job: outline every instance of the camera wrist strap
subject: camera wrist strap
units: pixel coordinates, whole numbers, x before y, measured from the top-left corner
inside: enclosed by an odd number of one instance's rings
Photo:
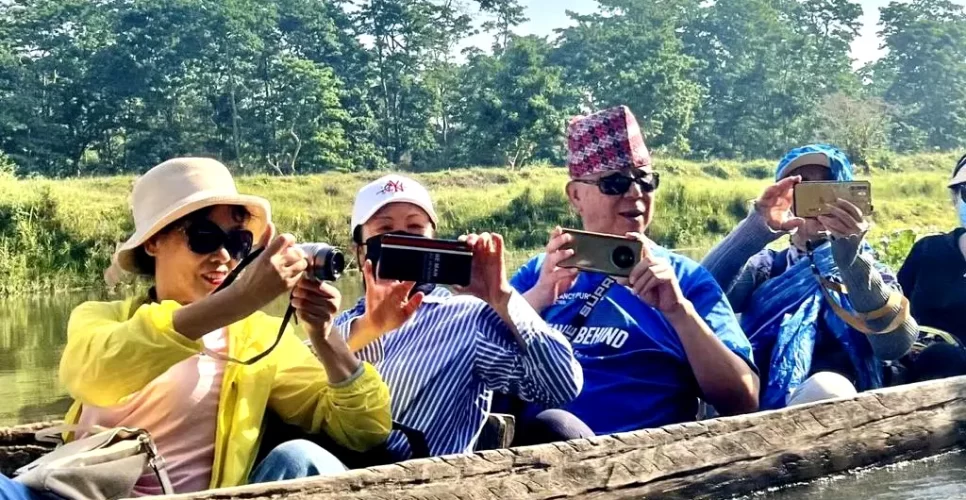
[[[295,311],[293,306],[289,304],[280,326],[273,344],[264,351],[247,360],[239,360],[211,350],[206,347],[201,349],[201,353],[205,355],[222,361],[245,365],[251,365],[268,356],[279,344],[289,323],[292,319]],[[252,262],[263,252],[264,248],[259,248],[254,251],[243,259],[228,275],[222,284],[217,287],[212,293],[217,293],[232,284],[245,267]],[[158,302],[154,288],[153,287],[149,290],[146,302]],[[131,308],[131,316],[140,305]]]
[[[212,351],[206,347],[202,349],[202,353],[208,356],[222,361],[245,365],[251,365],[259,361],[269,355],[279,344],[289,323],[294,317],[295,309],[290,303],[287,308],[274,341],[272,345],[262,352],[246,360],[240,360]],[[236,266],[222,284],[212,293],[216,293],[230,285],[246,266],[255,260],[264,250],[264,248],[259,248],[251,253]]]

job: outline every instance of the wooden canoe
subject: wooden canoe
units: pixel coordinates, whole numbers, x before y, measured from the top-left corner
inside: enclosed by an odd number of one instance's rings
[[[722,498],[791,483],[805,481],[855,468],[928,456],[966,445],[966,376],[863,393],[850,399],[828,401],[784,410],[717,419],[566,442],[409,461],[397,464],[351,471],[338,476],[248,486],[170,497],[184,499],[274,498],[311,499],[459,499],[660,498]],[[0,468],[5,474],[47,450],[33,440],[32,435],[43,423],[0,430]]]

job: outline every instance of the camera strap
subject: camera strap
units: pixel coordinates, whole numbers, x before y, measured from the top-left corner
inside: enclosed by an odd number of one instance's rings
[[[203,354],[224,361],[244,365],[251,365],[259,361],[267,356],[278,346],[282,339],[289,323],[294,317],[295,309],[290,302],[287,307],[275,339],[272,345],[262,352],[244,361],[212,351],[206,348],[202,350]],[[259,248],[247,256],[239,264],[226,278],[224,282],[215,290],[215,294],[232,283],[247,265],[254,261],[264,250],[264,248]]]
[[[294,316],[295,311],[294,307],[290,303],[282,320],[276,337],[272,345],[262,352],[246,360],[239,360],[211,350],[207,348],[203,348],[201,353],[209,357],[223,361],[244,365],[251,365],[259,361],[269,355],[279,344],[289,323]],[[253,261],[263,252],[264,248],[259,248],[252,252],[247,256],[231,271],[223,282],[211,293],[217,293],[232,284],[245,267]],[[148,292],[147,299],[131,308],[131,316],[144,302],[158,302],[155,289],[152,287]]]
[[[572,325],[577,330],[583,327],[592,312],[596,306],[617,280],[608,275],[597,287],[591,295],[587,299],[579,311],[577,317]]]

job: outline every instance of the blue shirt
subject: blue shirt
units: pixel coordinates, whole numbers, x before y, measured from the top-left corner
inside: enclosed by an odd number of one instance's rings
[[[680,339],[661,314],[638,298],[629,287],[614,283],[588,316],[585,325],[578,330],[574,325],[579,311],[606,276],[582,271],[571,289],[560,297],[541,314],[551,325],[562,331],[571,342],[576,356],[584,370],[584,389],[574,401],[561,407],[584,421],[596,434],[608,434],[695,420],[701,393]],[[751,346],[741,329],[723,292],[710,274],[694,261],[655,246],[652,253],[669,260],[679,280],[682,291],[717,337],[732,351],[753,367]],[[523,294],[536,284],[545,255],[541,254],[524,265],[510,282]]]
[[[583,381],[582,372],[569,344],[560,332],[548,326],[519,293],[514,293],[509,302],[509,315],[519,335],[519,340],[495,311],[480,299],[465,295],[454,295],[445,288],[438,287],[427,296],[411,318],[398,329],[384,335],[358,352],[359,358],[374,364],[390,389],[393,420],[424,433],[432,456],[471,452],[490,410],[493,391],[516,395],[525,400],[555,406],[566,404],[579,394]],[[338,332],[348,339],[351,321],[364,315],[365,302],[362,298],[353,309],[344,312],[335,321]],[[401,460],[411,455],[407,439],[399,432],[393,431],[388,441],[389,450]]]

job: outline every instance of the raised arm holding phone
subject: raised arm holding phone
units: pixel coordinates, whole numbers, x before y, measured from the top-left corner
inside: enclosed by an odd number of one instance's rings
[[[599,435],[696,420],[699,398],[704,398],[729,415],[757,410],[757,378],[751,359],[751,348],[720,288],[709,274],[695,262],[666,250],[642,236],[654,217],[659,174],[655,173],[638,124],[628,108],[622,106],[573,120],[568,131],[568,159],[571,181],[565,186],[571,204],[583,222],[583,232],[554,228],[544,254],[532,258],[510,281],[546,320],[567,335],[585,371],[585,388],[574,402],[560,407],[528,409],[520,439],[525,440],[529,431],[547,440],[581,437],[577,420]],[[640,254],[627,256],[630,248],[638,248]],[[594,244],[582,245],[584,239],[594,239]]]
[[[424,436],[431,456],[470,452],[487,416],[493,392],[511,394],[522,399],[552,405],[568,403],[581,391],[582,372],[567,341],[560,332],[550,327],[508,283],[505,272],[503,240],[499,234],[468,234],[456,241],[435,239],[437,218],[428,190],[410,178],[390,174],[362,188],[356,196],[350,230],[356,245],[357,260],[363,262],[364,298],[336,319],[338,330],[360,357],[377,365],[393,392],[392,409],[394,420]],[[387,447],[396,460],[414,457],[410,441],[400,433],[391,434]],[[454,285],[457,295],[440,285]]]
[[[844,154],[831,146],[811,145],[790,151],[779,164],[775,184],[764,190],[747,217],[701,261],[727,293],[732,306],[742,315],[742,325],[755,350],[755,359],[762,376],[762,408],[769,409],[851,394],[883,385],[881,361],[897,359],[910,349],[919,329],[909,314],[892,271],[877,261],[865,238],[870,223],[856,204],[871,205],[868,183],[852,183],[852,165]],[[812,194],[796,196],[796,190],[806,182],[852,186],[847,190],[832,186],[824,193],[811,188],[822,184],[809,184]],[[780,251],[765,248],[783,235],[791,235],[788,249]],[[837,198],[833,193],[850,193],[854,199]],[[797,217],[804,214],[822,214],[812,217]],[[785,316],[798,319],[784,321]],[[787,352],[797,353],[789,359]]]

